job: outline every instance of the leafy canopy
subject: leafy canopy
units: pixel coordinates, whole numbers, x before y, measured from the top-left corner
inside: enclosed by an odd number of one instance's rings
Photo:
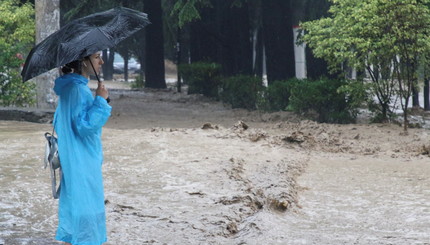
[[[393,92],[402,98],[402,108],[404,112],[404,120],[406,125],[408,102],[413,89],[417,87],[418,69],[420,63],[425,62],[424,66],[428,66],[428,57],[430,53],[430,13],[429,8],[430,0],[331,0],[332,5],[329,11],[330,16],[313,21],[306,22],[301,25],[305,32],[302,40],[306,42],[313,51],[316,57],[323,58],[328,62],[332,70],[340,69],[345,65],[361,71],[366,69],[373,83],[372,92],[378,99],[384,113],[388,110],[386,106],[392,103]]]
[[[34,9],[32,5],[28,3],[22,4],[17,0],[2,0],[0,3],[0,63],[0,104],[5,105],[14,105],[23,106],[34,102],[33,94],[34,84],[30,83],[23,83],[20,76],[20,66],[24,61],[21,55],[29,52],[34,43],[35,32],[34,13]]]
[[[346,61],[350,67],[363,68],[368,64],[376,63],[382,59],[392,59],[397,55],[408,57],[415,54],[427,54],[430,49],[430,27],[429,0],[363,0],[359,1],[351,0],[331,0],[333,3],[329,11],[332,16],[300,24],[306,32],[302,39],[312,48],[315,55],[320,58],[325,58],[334,69]]]
[[[171,14],[172,15],[177,15],[178,21],[179,26],[182,27],[187,23],[188,23],[201,18],[200,15],[198,8],[206,6],[206,7],[211,6],[210,0],[178,0],[173,7]]]

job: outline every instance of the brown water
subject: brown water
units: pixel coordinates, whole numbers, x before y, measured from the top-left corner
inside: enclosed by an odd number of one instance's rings
[[[328,156],[310,162],[305,174],[299,178],[299,183],[308,188],[300,194],[300,203],[303,208],[296,214],[288,214],[285,219],[289,220],[286,227],[291,244],[430,244],[430,159],[399,160],[395,159],[381,159],[370,157],[355,160],[348,158],[335,158]]]
[[[430,158],[392,158],[388,156],[362,156],[316,152],[277,143],[269,137],[258,140],[233,128],[206,129],[194,128],[186,129],[164,128],[122,130],[105,128],[103,137],[105,153],[104,175],[109,244],[340,244],[430,244]],[[50,197],[49,171],[42,168],[43,148],[44,142],[43,133],[50,130],[50,125],[0,121],[0,244],[57,244],[53,239],[56,226],[57,201]]]

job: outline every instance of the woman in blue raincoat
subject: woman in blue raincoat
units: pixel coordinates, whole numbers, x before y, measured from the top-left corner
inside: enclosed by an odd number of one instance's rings
[[[102,172],[103,157],[101,139],[101,130],[111,114],[111,106],[107,103],[108,91],[100,81],[94,97],[88,85],[88,76],[98,74],[103,61],[99,52],[78,61],[74,61],[62,67],[64,75],[55,80],[54,90],[59,97],[59,103],[54,116],[54,127],[58,136],[59,157],[61,161],[62,173],[58,215],[59,219],[58,228],[56,234],[56,239],[74,245],[99,245],[107,241]]]

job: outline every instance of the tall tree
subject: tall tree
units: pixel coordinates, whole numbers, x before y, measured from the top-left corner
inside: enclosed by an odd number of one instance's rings
[[[123,41],[116,46],[115,51],[120,54],[124,61],[124,79],[127,83],[129,76],[128,70],[129,64],[129,60],[134,54],[140,61],[139,55],[144,46],[143,41],[145,36],[140,34],[144,32],[138,32]],[[120,5],[124,7],[131,8],[139,11],[143,10],[143,5],[132,1],[133,0],[120,0]],[[143,67],[141,64],[141,68]]]
[[[426,111],[430,111],[430,92],[429,94],[430,86],[430,81],[429,77],[425,72],[424,81],[423,91],[424,99],[424,110]]]
[[[268,83],[271,83],[278,80],[284,80],[295,77],[294,39],[292,28],[293,27],[292,4],[291,0],[268,0],[262,2],[263,31],[265,52],[266,54],[266,64]]]
[[[112,80],[113,78],[113,65],[114,61],[115,49],[114,48],[110,48],[108,52],[108,50],[104,50],[102,51],[102,55],[104,62],[102,69],[103,79],[108,80]]]
[[[338,75],[329,72],[327,63],[324,59],[315,57],[310,48],[307,46],[305,51],[306,55],[307,77],[311,79],[318,79],[323,76],[330,78],[334,78]],[[327,17],[329,13],[328,12],[331,3],[327,0],[307,0],[304,7],[304,16],[303,21],[310,21],[322,18],[323,17]]]
[[[429,4],[430,0],[400,0],[396,1],[382,0],[365,0],[361,1],[349,0],[335,0],[330,9],[333,16],[301,24],[307,32],[304,39],[310,46],[317,57],[325,58],[333,68],[345,65],[359,70],[364,69],[369,73],[373,83],[371,92],[377,97],[382,108],[382,114],[386,109],[386,103],[392,103],[392,96],[398,94],[403,111],[404,130],[406,131],[408,126],[408,108],[413,88],[417,84],[420,58],[430,52],[430,39],[428,35],[430,31],[430,10],[425,4]]]
[[[262,31],[262,1],[260,0],[258,1],[249,1],[251,32],[252,38],[253,60],[252,58],[253,63],[252,64],[253,74],[259,77],[262,77],[264,72],[263,70],[264,52],[264,47]]]
[[[222,1],[216,0],[212,0],[210,6],[204,5],[200,10],[200,19],[190,24],[190,47],[191,61],[204,61],[215,62],[221,64],[223,75],[230,76],[236,74],[252,74],[252,54],[248,1],[228,0]]]
[[[228,76],[239,74],[252,74],[252,59],[251,36],[250,31],[249,10],[247,1],[226,0],[224,1],[218,1],[218,3],[223,3],[220,10],[222,14],[221,30],[223,43],[222,44],[222,51],[221,64],[223,68],[223,73]]]
[[[207,7],[200,9],[200,19],[190,23],[190,56],[191,62],[203,61],[210,62],[219,62],[219,55],[221,52],[220,48],[222,47],[219,45],[221,42],[219,34],[220,28],[219,29],[220,18],[217,14],[217,10],[215,10],[211,7]]]
[[[148,25],[146,28],[145,42],[146,40],[145,53],[146,60],[145,63],[145,87],[154,88],[166,88],[165,74],[164,57],[164,46],[162,14],[161,0],[144,0],[144,10],[148,15],[148,17],[152,24]]]

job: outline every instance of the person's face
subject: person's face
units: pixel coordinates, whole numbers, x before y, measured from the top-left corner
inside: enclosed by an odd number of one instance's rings
[[[85,65],[88,74],[95,75],[90,63],[89,64],[89,60],[91,61],[97,74],[101,73],[100,72],[101,67],[104,63],[103,58],[102,60],[101,54],[102,53],[98,52],[94,54],[93,54],[88,58],[90,59],[83,62],[86,62],[86,67]]]

